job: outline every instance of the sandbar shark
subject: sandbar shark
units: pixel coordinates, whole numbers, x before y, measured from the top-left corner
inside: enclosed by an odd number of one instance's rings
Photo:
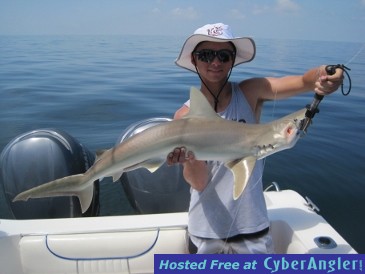
[[[224,162],[227,168],[231,170],[234,176],[233,198],[238,199],[245,188],[257,160],[282,150],[292,148],[296,143],[302,134],[300,129],[305,117],[306,107],[300,110],[277,120],[264,124],[246,124],[221,118],[212,108],[200,90],[192,87],[190,91],[190,109],[188,114],[181,119],[171,121],[153,126],[125,140],[119,144],[103,153],[85,173],[60,178],[25,191],[17,195],[13,201],[26,200],[30,198],[36,198],[60,196],[78,196],[83,213],[90,206],[93,195],[93,182],[99,179],[112,176],[114,181],[118,180],[122,173],[143,167],[153,172],[163,164],[169,152],[178,147],[185,147],[187,151],[192,151],[198,160],[214,160]]]

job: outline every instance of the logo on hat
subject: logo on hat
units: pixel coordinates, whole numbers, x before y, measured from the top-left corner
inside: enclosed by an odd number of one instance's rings
[[[222,26],[215,26],[209,29],[207,29],[207,32],[209,36],[219,36],[223,34],[223,30],[224,31]]]

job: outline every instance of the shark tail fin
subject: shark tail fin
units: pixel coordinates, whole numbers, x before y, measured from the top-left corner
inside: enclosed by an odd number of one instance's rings
[[[94,186],[93,182],[89,182],[88,177],[83,174],[77,174],[55,180],[41,185],[30,189],[20,193],[13,199],[13,202],[18,201],[26,201],[31,198],[43,198],[47,197],[70,196],[77,196],[80,202],[81,208],[83,213],[88,209],[92,201],[93,196]]]

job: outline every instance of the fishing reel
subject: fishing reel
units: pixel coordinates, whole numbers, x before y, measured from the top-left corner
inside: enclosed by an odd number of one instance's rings
[[[325,95],[320,95],[316,93],[315,92],[314,98],[311,104],[306,105],[307,110],[305,114],[305,119],[304,119],[300,128],[301,131],[306,132],[315,114],[319,112],[318,106],[323,98],[324,96]],[[348,78],[349,86],[348,90],[345,93],[343,83],[341,85],[341,91],[344,96],[348,96],[350,92],[352,87],[351,79],[349,73],[346,71],[351,70],[351,69],[342,64],[339,64],[335,65],[326,65],[325,70],[328,75],[332,75],[335,74],[336,70],[338,68],[343,70],[347,78]]]

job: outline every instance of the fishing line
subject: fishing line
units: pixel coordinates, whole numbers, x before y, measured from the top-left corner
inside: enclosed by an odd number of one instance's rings
[[[351,89],[351,79],[349,74],[347,71],[351,69],[346,66],[350,63],[362,52],[365,47],[365,43],[360,49],[346,64],[347,65],[342,64],[334,65],[328,65],[325,69],[328,75],[331,75],[335,73],[336,69],[342,69],[349,82],[349,87],[347,91],[345,92],[343,88],[343,82],[341,85],[341,90],[343,95],[346,96],[350,93]],[[236,209],[233,216],[232,214],[232,221],[231,223],[225,239],[224,242],[224,246],[226,246],[228,241],[229,235],[237,218],[241,204],[243,199],[243,195],[242,194],[239,198],[238,202],[237,211]],[[258,184],[262,182],[263,176],[263,172],[262,172],[258,179],[252,184],[248,185],[246,189],[244,190],[246,191],[250,191],[255,188]],[[273,104],[271,114],[272,120],[274,117],[274,115],[276,111],[277,91],[275,88],[274,93]],[[266,158],[265,158],[263,159],[262,160],[262,168],[264,171],[266,163]],[[222,248],[219,253],[223,253],[224,249]],[[251,182],[249,180],[248,184]],[[321,98],[320,100],[317,102],[320,102]],[[258,164],[260,163],[255,163]]]
[[[346,66],[350,63],[362,52],[365,47],[364,43],[360,50],[345,64],[329,65],[325,67],[326,72],[329,76],[335,74],[336,69],[342,69],[349,82],[349,88],[345,93],[343,83],[342,81],[341,87],[341,91],[344,96],[346,96],[350,93],[352,86],[351,82],[351,78],[348,72],[351,69]],[[312,116],[308,118],[309,122],[307,121],[306,125],[304,125],[304,131],[308,127],[309,123],[314,116],[315,113],[318,112],[317,107],[319,103],[323,97],[322,95],[315,94],[315,100],[314,98],[315,104],[314,109],[311,109],[308,105],[307,107],[309,114],[312,114]],[[224,246],[226,246],[228,238],[238,214],[240,206],[241,206],[242,200],[243,195],[240,196],[238,203],[239,203],[237,209],[232,217],[234,217],[230,225],[225,241]],[[276,111],[277,91],[275,88],[274,92],[273,105],[271,113],[272,120]],[[248,186],[244,191],[249,191],[257,186],[262,181],[263,175],[263,171],[260,176],[253,185]],[[262,163],[263,167],[262,166],[264,172],[267,158],[264,158]],[[311,107],[314,104],[312,103]]]
[[[314,118],[315,114],[319,112],[318,106],[324,97],[324,95],[321,95],[315,92],[314,97],[312,103],[306,106],[307,110],[305,114],[305,118],[302,122],[300,128],[300,130],[304,133],[306,133],[308,128],[311,123],[313,118]],[[336,69],[341,69],[345,75],[343,78],[344,80],[346,75],[348,80],[349,86],[346,92],[344,90],[344,85],[342,80],[341,87],[341,91],[344,96],[345,96],[349,95],[352,88],[352,83],[351,78],[348,72],[348,71],[352,70],[343,64],[338,64],[336,65],[329,65],[325,66],[325,71],[327,75],[333,75],[336,73]],[[346,63],[348,64],[354,60],[361,52],[364,48],[365,43],[362,48]]]
[[[351,69],[347,67],[351,62],[357,58],[364,49],[365,47],[365,42],[362,46],[354,56],[346,63],[342,65],[337,65],[336,68],[341,68],[347,77],[349,83],[349,87],[347,91],[348,92],[344,92],[343,86],[343,82],[341,85],[341,90],[343,95],[345,96],[349,95],[350,92],[352,87],[352,83],[351,78],[348,72]],[[327,65],[326,69],[327,71],[327,67],[328,67]],[[332,70],[331,72],[333,72]]]
[[[274,92],[274,97],[272,101],[273,101],[273,105],[271,113],[271,119],[274,119],[274,115],[276,111],[277,94],[277,89],[275,89]]]
[[[337,68],[342,69],[346,77],[347,77],[349,86],[346,92],[344,90],[344,86],[342,82],[341,86],[341,91],[344,96],[350,95],[349,94],[352,88],[352,83],[351,78],[348,72],[348,71],[352,70],[348,67],[347,68],[348,64],[349,64],[359,56],[364,49],[365,47],[365,42],[360,49],[349,59],[349,61],[344,64],[330,65],[326,66],[326,68],[325,68],[328,75],[332,75],[336,72],[335,71]]]
[[[232,229],[238,214],[243,198],[243,193],[239,198],[238,205],[237,209],[232,217],[232,221],[229,229],[227,233],[224,245],[225,246],[227,245],[228,237]],[[263,184],[262,180],[263,176],[263,172],[262,172],[261,173],[259,177],[254,184],[250,184],[250,178],[246,189],[243,191],[250,191],[255,188],[259,183]],[[271,118],[273,121],[276,110],[277,94],[277,89],[275,89],[274,92],[274,97],[272,101],[273,103],[271,114]],[[262,171],[263,171],[265,170],[266,161],[266,157],[261,160],[257,160],[256,164],[260,164],[259,161],[262,161]],[[221,249],[221,252],[223,252],[223,249]]]
[[[365,47],[365,42],[360,49],[359,49],[357,53],[355,53],[355,55],[351,58],[350,59],[347,63],[345,63],[346,66],[352,62],[355,58],[357,58],[358,55],[363,51]]]
[[[234,215],[233,216],[232,215],[233,219],[229,228],[228,232],[224,241],[224,248],[227,244],[228,240],[229,237],[228,237],[233,227],[233,225],[237,217],[239,210],[240,207],[243,199],[243,192],[239,198],[237,210],[236,210]],[[263,174],[262,172],[260,176],[253,185],[248,188],[248,185],[247,188],[243,191],[251,191],[249,190],[256,188],[254,187],[262,181]],[[263,169],[264,167],[265,158],[263,161]],[[223,249],[222,248],[220,253],[223,253]]]

